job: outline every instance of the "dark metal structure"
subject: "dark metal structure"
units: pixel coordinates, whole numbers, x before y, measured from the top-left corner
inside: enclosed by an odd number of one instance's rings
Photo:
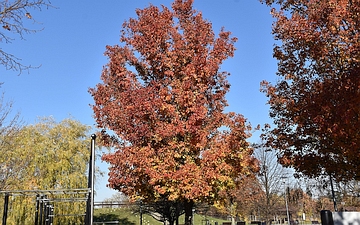
[[[3,210],[2,225],[6,225],[7,221],[9,202],[9,196],[15,197],[20,196],[36,197],[36,202],[35,221],[34,225],[52,225],[54,216],[54,207],[53,203],[56,202],[83,202],[87,201],[91,191],[87,188],[84,189],[70,189],[48,190],[27,190],[5,191],[0,191],[0,194],[4,194],[4,203]],[[65,195],[73,197],[62,198],[58,198],[54,197],[60,195]],[[51,198],[48,196],[54,196]]]

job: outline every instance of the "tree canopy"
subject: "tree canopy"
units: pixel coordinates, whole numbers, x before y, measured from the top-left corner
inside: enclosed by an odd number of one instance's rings
[[[110,163],[109,186],[124,193],[132,198],[142,198],[145,202],[165,197],[170,200],[184,202],[187,221],[191,216],[191,207],[195,201],[213,201],[218,198],[219,190],[235,188],[235,177],[249,173],[257,168],[257,161],[251,156],[252,150],[246,140],[250,135],[251,126],[242,115],[231,112],[225,114],[224,110],[227,105],[225,94],[229,91],[230,85],[227,80],[228,73],[219,69],[223,61],[234,54],[236,38],[231,37],[231,33],[222,29],[216,38],[211,23],[203,19],[202,14],[192,8],[192,0],[175,0],[171,9],[164,6],[158,7],[151,5],[144,9],[136,9],[137,18],[131,18],[123,24],[120,41],[122,45],[108,46],[105,54],[109,59],[109,63],[104,67],[101,77],[102,82],[90,90],[95,102],[93,106],[94,114],[104,142],[114,147],[117,151],[103,156],[103,160]]]
[[[310,176],[317,176],[323,174],[330,174],[338,179],[359,179],[360,167],[358,161],[360,154],[360,121],[359,62],[360,58],[359,51],[360,6],[359,1],[343,0],[310,1],[304,0],[290,1],[286,0],[268,1],[263,0],[269,5],[274,5],[272,12],[276,20],[273,27],[274,38],[279,41],[274,50],[274,56],[278,61],[278,71],[279,81],[275,84],[264,81],[261,88],[269,96],[270,114],[274,121],[275,127],[268,130],[265,136],[268,144],[274,148],[280,150],[280,161],[285,165],[294,167],[300,173]],[[281,7],[276,7],[276,3]]]

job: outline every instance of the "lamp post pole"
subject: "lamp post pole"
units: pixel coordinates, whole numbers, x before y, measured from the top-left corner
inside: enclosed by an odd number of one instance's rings
[[[285,185],[285,181],[283,181],[283,183],[285,187],[285,196],[284,194],[285,198],[285,202],[286,208],[287,217],[288,225],[290,225],[290,219],[289,210],[287,198],[287,192],[286,194],[287,190],[287,186]],[[281,177],[283,180],[287,178],[288,177]]]
[[[334,211],[336,212],[338,211],[337,206],[335,194],[333,183],[331,174],[329,175],[331,190],[332,194],[332,198],[334,207]]]
[[[91,136],[91,148],[90,152],[89,169],[88,184],[89,192],[90,192],[88,197],[86,213],[85,222],[86,225],[93,225],[94,202],[94,186],[95,166],[95,143],[96,135],[94,134],[92,135]]]

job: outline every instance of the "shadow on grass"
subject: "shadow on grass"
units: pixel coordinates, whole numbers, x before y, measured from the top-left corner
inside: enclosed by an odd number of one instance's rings
[[[135,223],[130,221],[126,218],[121,218],[117,215],[112,213],[100,213],[100,215],[94,215],[94,222],[103,222],[116,221],[120,222],[117,224],[126,225],[135,225]]]

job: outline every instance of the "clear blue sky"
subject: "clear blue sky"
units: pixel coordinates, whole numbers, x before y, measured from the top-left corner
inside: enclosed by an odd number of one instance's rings
[[[59,121],[70,116],[85,124],[93,126],[94,122],[89,104],[93,102],[92,98],[88,93],[88,88],[93,87],[99,82],[102,68],[107,62],[107,58],[103,56],[106,45],[118,44],[121,26],[123,22],[131,17],[135,17],[135,9],[147,7],[150,3],[157,6],[161,4],[170,7],[172,0],[78,0],[74,1],[52,0],[52,4],[58,9],[45,9],[40,12],[31,12],[32,16],[43,25],[34,25],[35,28],[45,28],[41,32],[25,36],[26,40],[17,40],[10,44],[2,44],[0,48],[21,58],[24,64],[36,66],[41,65],[40,69],[34,69],[17,76],[16,72],[6,70],[0,66],[1,77],[0,82],[4,82],[0,90],[5,93],[5,99],[14,101],[14,110],[19,112],[26,123],[30,124],[35,122],[38,117],[52,116]],[[268,108],[264,94],[259,92],[260,82],[265,79],[271,81],[276,80],[275,72],[277,67],[276,62],[272,57],[272,50],[274,42],[271,32],[272,19],[269,8],[255,0],[194,0],[194,8],[203,13],[203,17],[212,23],[214,31],[218,33],[221,27],[232,32],[239,40],[236,44],[237,50],[234,57],[226,61],[222,66],[223,70],[230,72],[231,91],[227,96],[229,104],[228,110],[243,114],[254,126],[270,122],[268,115]],[[114,192],[105,187],[107,180],[107,175],[97,183],[97,195],[95,201],[110,197]],[[105,171],[108,165],[98,163]],[[255,141],[259,139],[257,134],[250,140]]]

